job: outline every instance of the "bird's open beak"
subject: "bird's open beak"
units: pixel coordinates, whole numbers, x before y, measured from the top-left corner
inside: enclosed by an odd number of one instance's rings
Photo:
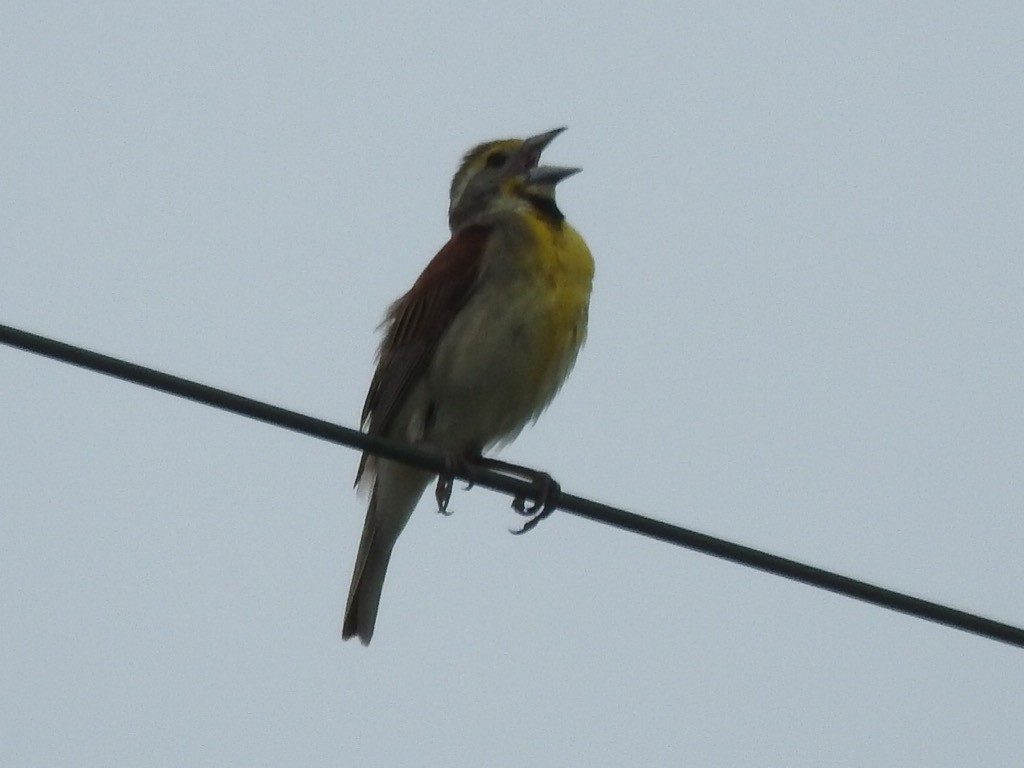
[[[538,165],[542,151],[560,134],[565,131],[567,127],[560,127],[525,139],[517,151],[519,166],[524,169],[524,176],[528,183],[547,184],[552,186],[582,170],[577,168]]]

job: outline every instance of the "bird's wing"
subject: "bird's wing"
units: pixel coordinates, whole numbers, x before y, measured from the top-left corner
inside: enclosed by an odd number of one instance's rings
[[[371,434],[387,434],[410,389],[426,369],[444,333],[454,318],[465,305],[478,282],[482,257],[492,230],[491,226],[479,225],[460,229],[432,259],[409,291],[389,307],[383,324],[385,334],[378,352],[378,363],[365,401],[361,420],[364,428]],[[368,456],[364,453],[357,474],[357,485],[365,469]]]

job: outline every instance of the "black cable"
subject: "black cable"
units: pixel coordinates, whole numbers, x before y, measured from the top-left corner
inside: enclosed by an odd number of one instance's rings
[[[1019,647],[1024,649],[1024,629],[874,585],[802,563],[570,494],[562,493],[556,507],[570,513],[801,582],[893,610]],[[435,472],[449,471],[442,453],[369,435],[362,432],[48,338],[0,324],[1,343],[198,402],[341,445],[348,446]],[[467,481],[517,496],[534,498],[537,488],[530,482],[470,465],[459,469],[456,474]]]

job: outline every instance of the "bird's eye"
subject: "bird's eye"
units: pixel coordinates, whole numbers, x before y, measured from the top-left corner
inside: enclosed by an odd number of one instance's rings
[[[503,151],[495,151],[486,158],[486,166],[490,168],[497,168],[504,165],[508,158],[508,153]]]

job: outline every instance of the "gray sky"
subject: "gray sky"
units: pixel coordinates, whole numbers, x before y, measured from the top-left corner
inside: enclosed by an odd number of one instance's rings
[[[945,3],[605,4],[202,3],[5,3],[0,13],[0,320],[351,426],[361,410],[382,313],[446,239],[446,186],[462,152],[477,141],[569,125],[546,157],[585,169],[559,189],[562,208],[587,239],[598,262],[588,345],[560,398],[504,455],[551,471],[568,490],[1017,624],[1024,623],[1024,390],[1024,217],[1024,10],[1019,3]],[[340,621],[364,507],[350,487],[358,456],[350,451],[0,347],[0,749],[11,766],[517,765],[888,766],[1013,765],[1024,746],[1024,655],[1018,650],[560,514],[520,539],[507,499],[482,489],[455,494],[449,519],[422,503],[394,554],[373,645],[341,644]]]

